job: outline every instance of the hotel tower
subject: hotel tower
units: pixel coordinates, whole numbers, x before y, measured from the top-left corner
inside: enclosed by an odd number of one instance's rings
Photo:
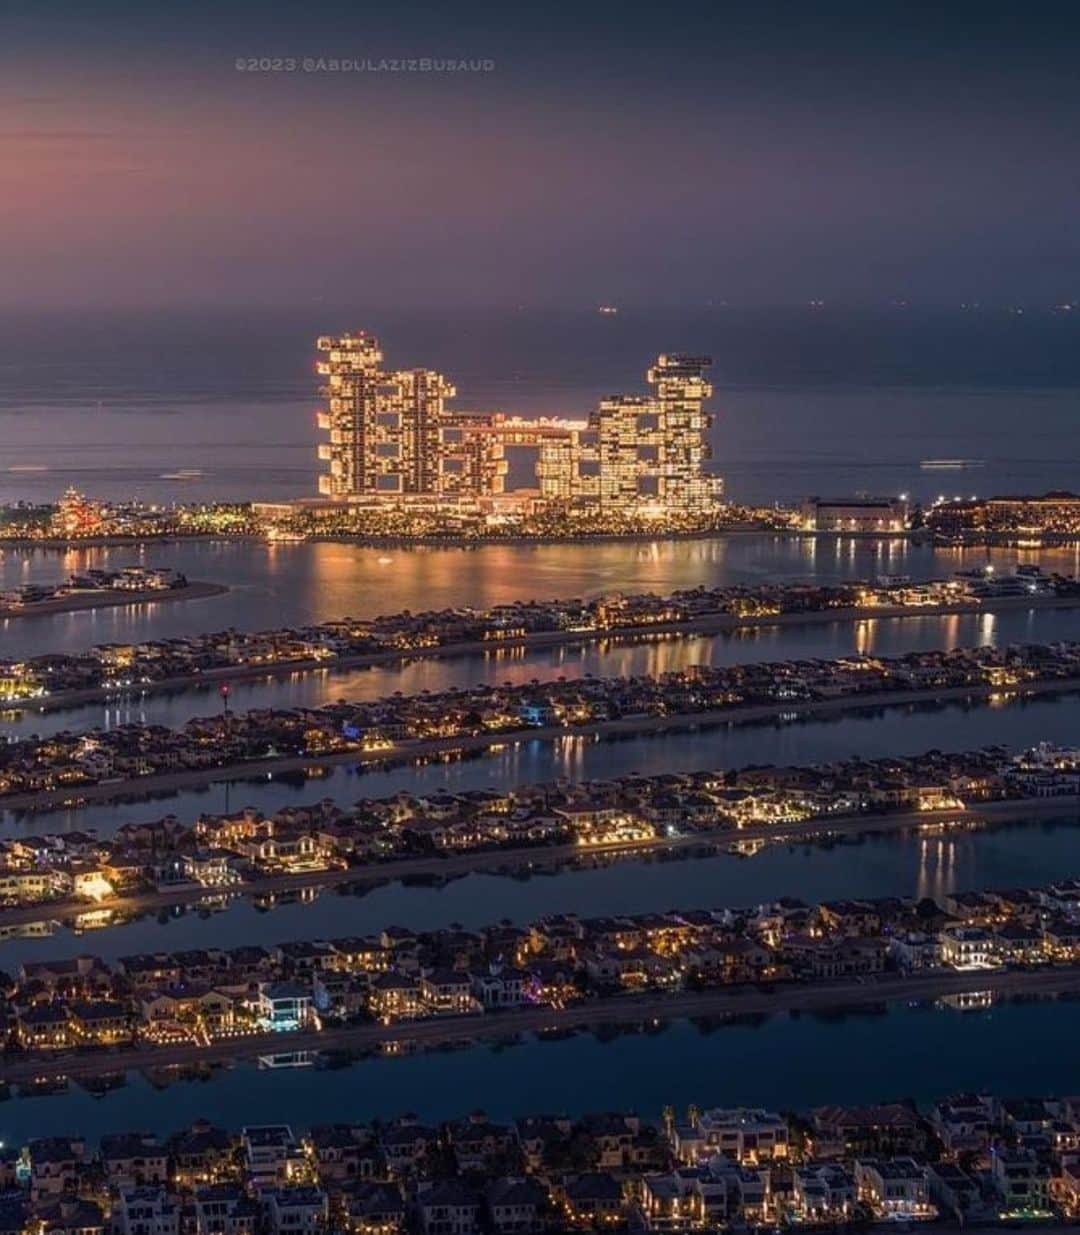
[[[360,332],[318,339],[318,368],[325,405],[319,413],[319,428],[329,436],[319,447],[319,458],[328,466],[320,478],[320,493],[341,502],[406,499],[485,500],[505,493],[507,446],[525,446],[537,449],[534,498],[546,506],[576,513],[618,517],[692,517],[707,514],[722,495],[722,482],[705,471],[711,417],[702,407],[713,392],[705,377],[710,358],[662,354],[647,374],[651,393],[605,398],[586,420],[528,419],[496,413],[462,413],[446,408],[456,389],[441,373],[423,369],[384,371],[382,349],[373,337]]]

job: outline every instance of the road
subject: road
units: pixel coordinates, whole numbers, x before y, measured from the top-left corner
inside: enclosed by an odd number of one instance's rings
[[[520,742],[549,742],[568,737],[592,738],[630,736],[750,724],[782,717],[791,720],[883,708],[971,700],[1006,695],[1016,698],[1069,693],[1080,690],[1080,678],[1061,678],[1005,689],[989,685],[860,694],[806,702],[798,701],[722,708],[707,712],[675,713],[664,716],[633,716],[572,726],[548,726],[446,738],[401,741],[381,750],[260,758],[222,766],[155,774],[127,780],[0,797],[0,809],[41,810],[60,805],[75,807],[87,801],[105,801],[147,794],[166,794],[222,781],[269,776],[343,764],[389,766],[442,755],[475,753]]]
[[[83,1079],[104,1073],[227,1061],[302,1050],[360,1051],[391,1043],[429,1046],[493,1036],[499,1037],[604,1024],[725,1016],[767,1015],[787,1011],[815,1011],[888,1002],[932,999],[954,994],[989,991],[1005,996],[1062,994],[1080,989],[1080,964],[1036,971],[941,972],[814,984],[781,986],[772,991],[722,988],[697,993],[626,995],[591,1000],[568,1009],[526,1008],[485,1015],[436,1018],[387,1026],[372,1024],[334,1028],[320,1032],[262,1034],[204,1045],[143,1046],[83,1054],[4,1061],[0,1065],[0,1082],[16,1084],[62,1077]]]
[[[566,631],[542,632],[495,642],[472,641],[433,647],[342,656],[329,661],[316,659],[283,661],[277,664],[227,666],[143,684],[129,694],[135,697],[212,685],[219,682],[270,678],[308,672],[326,672],[404,663],[422,659],[453,659],[519,649],[531,650],[608,641],[629,642],[657,637],[720,634],[744,629],[945,616],[1080,607],[1080,594],[1074,597],[1000,597],[977,602],[965,601],[916,608],[908,606],[853,607],[814,612],[795,612],[776,615],[737,617],[719,613],[687,622],[672,622],[604,631]],[[44,699],[28,701],[26,707],[38,712],[62,710],[118,698],[118,691],[101,688],[89,688],[53,694]]]
[[[1013,822],[1035,818],[1064,817],[1080,809],[1080,795],[1053,798],[1025,799],[983,803],[966,811],[948,810],[836,816],[783,825],[763,824],[736,830],[724,829],[608,846],[587,847],[568,845],[496,849],[443,856],[426,856],[329,871],[313,871],[261,877],[232,890],[187,886],[175,889],[114,898],[94,903],[75,899],[0,909],[0,930],[46,921],[66,920],[86,911],[108,909],[123,917],[229,896],[242,897],[288,893],[311,887],[325,888],[346,885],[375,885],[411,878],[447,878],[482,872],[494,873],[549,868],[591,857],[634,857],[660,852],[678,852],[708,847],[721,849],[735,842],[772,841],[792,842],[824,836],[860,835],[929,827],[957,820],[973,825]]]

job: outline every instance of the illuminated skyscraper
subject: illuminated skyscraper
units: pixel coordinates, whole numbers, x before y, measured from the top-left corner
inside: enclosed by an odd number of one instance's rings
[[[316,371],[326,380],[319,390],[328,403],[318,416],[318,428],[329,433],[329,441],[319,444],[319,459],[330,464],[319,480],[320,493],[336,499],[375,489],[375,435],[377,412],[377,388],[382,355],[376,340],[362,333],[355,335],[348,334],[338,337],[320,336],[317,345],[320,354]]]
[[[616,396],[603,400],[589,419],[595,434],[595,447],[582,453],[582,464],[592,455],[596,461],[595,481],[582,474],[577,490],[584,501],[595,500],[602,511],[687,515],[704,513],[722,494],[722,481],[705,473],[705,463],[711,453],[705,436],[713,421],[702,407],[713,391],[703,374],[712,361],[707,357],[661,355],[646,376],[656,392],[650,396]]]
[[[712,363],[709,357],[678,355],[661,355],[648,374],[648,381],[656,387],[660,438],[657,477],[661,504],[691,512],[703,510],[722,495],[722,482],[705,471],[705,463],[712,456],[706,435],[713,422],[712,416],[703,410],[703,404],[714,392],[705,377],[705,371]]]
[[[683,518],[704,515],[721,494],[721,482],[703,470],[709,452],[705,436],[711,422],[702,405],[712,392],[704,374],[709,358],[662,354],[648,373],[652,394],[605,398],[585,422],[556,419],[528,420],[496,413],[484,414],[447,411],[446,403],[456,392],[443,375],[425,369],[384,371],[378,341],[362,333],[320,338],[318,372],[326,379],[321,391],[328,402],[318,421],[330,439],[319,447],[319,457],[330,465],[320,480],[320,493],[336,500],[419,497],[474,501],[503,495],[507,471],[506,448],[523,446],[537,449],[535,496],[547,506],[578,514]]]
[[[441,489],[442,434],[445,401],[455,395],[454,387],[440,374],[423,369],[382,372],[382,353],[377,341],[362,332],[335,337],[323,336],[317,341],[321,356],[316,370],[328,380],[320,389],[328,405],[319,415],[319,428],[329,432],[329,442],[320,445],[319,458],[329,463],[328,473],[320,477],[320,493],[340,500],[362,495],[438,493]]]

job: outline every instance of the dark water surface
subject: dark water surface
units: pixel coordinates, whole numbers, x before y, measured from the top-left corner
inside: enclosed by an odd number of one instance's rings
[[[371,700],[399,691],[409,694],[466,686],[481,682],[518,684],[561,677],[659,675],[699,664],[721,665],[814,658],[830,659],[854,653],[887,656],[943,648],[1070,640],[1080,632],[1079,609],[885,619],[761,628],[716,636],[659,637],[530,650],[518,649],[457,658],[434,658],[360,669],[324,670],[257,679],[240,679],[231,684],[230,705],[234,711],[265,707],[317,706],[340,699]],[[193,717],[219,711],[221,700],[216,684],[159,694],[116,697],[109,702],[42,712],[27,708],[2,724],[13,735],[113,727],[134,722],[180,726]]]
[[[157,1090],[141,1078],[100,1101],[75,1088],[63,1096],[17,1100],[0,1107],[0,1139],[15,1141],[37,1133],[173,1127],[203,1114],[229,1124],[285,1118],[297,1124],[415,1110],[434,1119],[483,1105],[500,1118],[526,1110],[634,1107],[653,1115],[665,1104],[757,1102],[783,1107],[911,1095],[928,1099],[953,1089],[988,1085],[1000,1091],[1076,1090],[1080,1077],[1070,1063],[1080,1004],[1002,1006],[974,1015],[900,1008],[875,1017],[777,1019],[705,1033],[689,1023],[605,1042],[585,1034],[561,1041],[372,1060],[342,1071],[261,1071],[245,1066]],[[250,627],[439,605],[782,577],[831,579],[889,573],[944,575],[986,556],[895,545],[748,536],[697,542],[377,551],[355,546],[206,544],[61,554],[6,552],[0,562],[3,587],[31,578],[58,578],[88,564],[120,565],[140,558],[231,585],[228,596],[207,601],[10,622],[0,628],[1,654],[19,655],[236,625]],[[1080,829],[1070,820],[940,837],[879,837],[823,849],[804,845],[769,848],[751,858],[627,862],[519,880],[473,875],[442,888],[387,886],[357,897],[332,893],[267,912],[240,901],[220,915],[167,915],[100,932],[8,941],[0,947],[0,966],[88,949],[112,957],[140,950],[345,934],[399,921],[417,926],[527,919],[560,909],[596,913],[758,901],[787,893],[811,900],[845,894],[939,894],[956,887],[1041,883],[1080,871]],[[1080,695],[1011,704],[907,708],[811,722],[781,723],[605,742],[516,743],[487,758],[358,774],[343,766],[307,784],[292,777],[222,784],[165,798],[2,819],[2,834],[91,826],[108,835],[120,822],[254,805],[264,810],[330,795],[343,802],[405,788],[462,788],[766,762],[791,763],[1000,743],[1019,748],[1044,739],[1075,746],[1080,729]],[[301,702],[557,674],[659,672],[704,660],[715,663],[1076,637],[1077,615],[1062,611],[770,629],[738,636],[551,651],[235,685],[234,705]],[[217,703],[211,696],[188,693],[3,724],[8,734],[144,718],[176,723]],[[1044,567],[1075,572],[1075,552],[1040,554]],[[1008,569],[1017,554],[998,553],[993,560]]]
[[[484,607],[517,599],[585,597],[620,591],[670,591],[678,588],[794,579],[830,581],[900,573],[918,579],[950,576],[957,570],[992,561],[998,570],[1009,570],[1021,559],[1070,575],[1080,572],[1080,547],[1044,551],[938,549],[904,542],[742,534],[698,540],[606,542],[589,544],[491,545],[473,549],[435,548],[386,549],[347,544],[185,543],[67,551],[0,549],[0,591],[31,581],[54,582],[89,567],[118,568],[140,562],[180,570],[190,578],[228,585],[230,593],[213,598],[14,619],[0,624],[2,654],[16,656],[80,650],[94,643],[169,637],[227,628],[259,629],[336,618],[466,605]]]
[[[314,343],[316,336],[361,327],[381,338],[389,367],[430,367],[446,373],[458,389],[457,408],[582,417],[606,394],[644,392],[646,368],[660,351],[706,353],[714,357],[714,465],[738,500],[796,499],[811,493],[907,492],[924,501],[942,491],[984,494],[1075,487],[1077,392],[1080,382],[1077,315],[1028,312],[897,309],[732,309],[719,304],[674,310],[625,307],[621,313],[516,311],[396,312],[361,306],[347,312],[322,306],[234,313],[5,315],[0,321],[0,500],[51,499],[71,482],[98,496],[163,501],[304,496],[315,491],[314,413],[318,403]],[[977,459],[980,466],[960,475],[924,471],[920,460],[941,457]],[[513,484],[527,480],[528,460],[514,460]],[[168,477],[182,468],[201,473],[182,482]]]
[[[743,766],[753,763],[800,765],[853,756],[916,755],[930,749],[972,749],[997,743],[1020,751],[1042,740],[1074,746],[1080,727],[1080,695],[1038,696],[1017,702],[906,706],[817,719],[772,722],[603,740],[571,737],[552,742],[529,739],[511,742],[494,752],[458,761],[396,766],[379,771],[338,763],[316,778],[281,774],[211,785],[137,801],[92,802],[76,810],[0,813],[0,836],[91,827],[108,836],[123,822],[145,820],[171,813],[190,823],[202,812],[221,813],[251,805],[269,813],[286,803],[315,801],[328,796],[345,805],[359,798],[390,795],[402,788],[449,791],[545,782],[563,778],[577,780]]]
[[[158,1090],[139,1077],[101,1099],[74,1087],[64,1095],[15,1100],[0,1107],[0,1133],[6,1142],[22,1143],[29,1135],[82,1133],[92,1136],[136,1128],[164,1133],[203,1117],[230,1126],[287,1120],[299,1130],[314,1123],[387,1117],[410,1111],[430,1120],[459,1116],[481,1107],[498,1120],[525,1114],[630,1109],[657,1120],[664,1106],[762,1105],[773,1109],[802,1110],[827,1102],[854,1103],[912,1097],[924,1104],[953,1092],[986,1089],[1009,1095],[1075,1092],[1080,1076],[1073,1047],[1080,1028],[1080,1001],[1003,1004],[978,1013],[895,1006],[877,1015],[812,1016],[784,1014],[755,1022],[713,1028],[688,1022],[654,1026],[650,1032],[580,1033],[568,1038],[494,1047],[487,1045],[395,1058],[374,1058],[343,1069],[258,1070],[250,1064],[216,1072],[210,1080],[180,1081]]]
[[[707,856],[663,855],[648,859],[629,859],[515,877],[475,873],[442,885],[394,882],[356,892],[334,888],[280,899],[272,906],[237,898],[217,912],[205,907],[169,910],[103,929],[75,930],[52,923],[48,934],[11,938],[0,945],[0,969],[32,960],[54,960],[90,951],[111,961],[128,954],[375,933],[387,925],[406,924],[414,929],[437,929],[457,922],[469,930],[507,919],[524,924],[550,913],[615,914],[707,907],[756,905],[789,894],[812,902],[851,895],[934,897],[940,901],[951,890],[1043,885],[1069,875],[1080,875],[1080,816],[1063,814],[1061,818],[944,835],[874,834],[826,844],[771,844],[750,857],[725,853]]]

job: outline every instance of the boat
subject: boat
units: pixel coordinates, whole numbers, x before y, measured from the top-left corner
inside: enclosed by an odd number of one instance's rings
[[[599,306],[597,311],[602,315],[617,315],[619,311],[617,307],[612,305],[606,304]]]
[[[945,458],[941,459],[925,459],[920,461],[920,469],[925,470],[961,470],[985,466],[985,460],[960,458],[952,459]]]

